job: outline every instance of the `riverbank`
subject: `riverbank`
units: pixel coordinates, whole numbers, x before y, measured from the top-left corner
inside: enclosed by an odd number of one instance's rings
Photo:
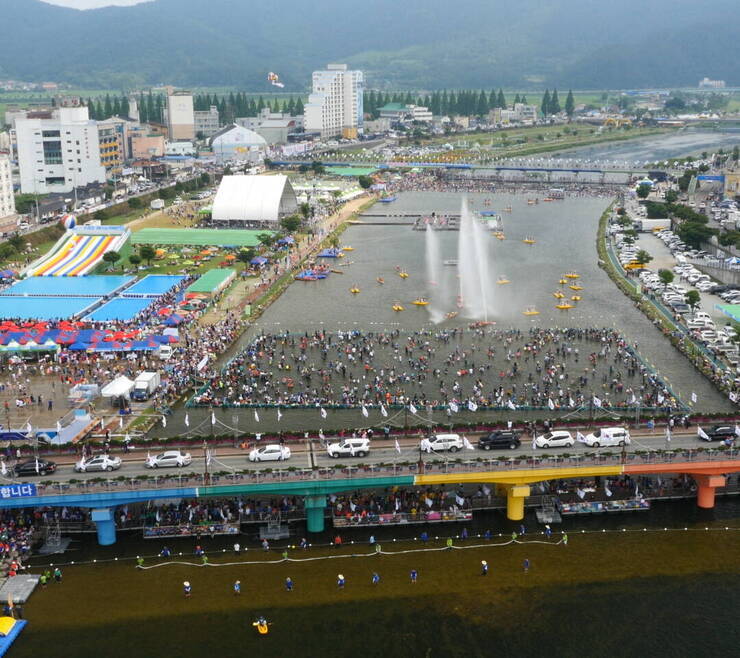
[[[696,655],[718,654],[735,650],[737,634],[733,632],[740,570],[736,563],[738,531],[713,530],[572,534],[566,546],[558,533],[549,542],[539,535],[512,544],[507,537],[454,543],[465,550],[444,550],[444,541],[432,541],[421,550],[419,542],[397,542],[382,547],[391,554],[376,555],[371,547],[289,551],[290,562],[282,562],[275,553],[210,555],[210,567],[182,564],[137,571],[132,562],[64,567],[64,582],[36,591],[24,612],[30,624],[12,654],[19,658],[40,654],[53,645],[55,657],[98,655],[103,647],[106,656],[162,656],[236,655],[251,649],[265,656],[313,655],[332,656],[484,656],[494,651],[508,655],[541,656],[544,645],[553,656],[573,656],[595,651],[612,655],[661,655],[667,646]],[[259,637],[250,624],[260,614],[272,622],[268,637]],[[651,633],[635,632],[637,620],[650,620]],[[192,583],[192,597],[183,597],[182,582]],[[345,575],[346,587],[337,589],[337,573]],[[284,590],[287,575],[295,582],[293,592]],[[232,584],[240,579],[242,595],[234,595]],[[481,560],[488,561],[489,575],[481,576]],[[410,570],[418,571],[418,583],[410,584]],[[381,576],[379,585],[370,583],[373,570]],[[196,563],[192,556],[177,560]],[[529,572],[522,566],[529,559]]]

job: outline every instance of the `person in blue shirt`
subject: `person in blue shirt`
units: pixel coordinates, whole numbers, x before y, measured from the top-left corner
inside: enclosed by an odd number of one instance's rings
[[[418,573],[416,569],[412,569],[410,573],[410,579],[412,584],[413,584],[417,583]]]
[[[286,591],[291,592],[293,589],[293,582],[291,578],[290,577],[286,577],[285,581],[285,585]]]
[[[425,543],[428,541],[429,537],[427,532],[425,531],[423,531],[420,536],[421,541]]]
[[[487,540],[491,540],[492,536],[490,529],[487,529],[484,534],[484,538]]]
[[[481,562],[481,575],[485,577],[488,573],[488,566],[487,561],[483,560]]]
[[[236,580],[233,585],[233,589],[234,595],[240,595],[241,593],[241,585],[239,580]]]
[[[377,572],[373,572],[372,577],[372,584],[375,585],[379,584],[380,580],[380,577],[378,573]]]
[[[345,585],[345,578],[342,574],[338,574],[337,579],[337,585],[338,589],[344,589]]]
[[[185,598],[190,598],[192,589],[190,583],[186,580],[183,584]]]
[[[520,527],[520,533],[519,533],[522,537],[526,535],[526,528],[524,524],[521,524]]]
[[[161,551],[160,554],[161,557],[170,557],[171,553],[169,548],[165,546]]]
[[[525,558],[523,564],[523,568],[525,573],[528,573],[530,566],[530,562],[528,558]]]

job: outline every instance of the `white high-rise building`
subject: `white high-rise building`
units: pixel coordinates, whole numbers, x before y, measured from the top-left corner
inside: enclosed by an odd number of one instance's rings
[[[167,115],[168,137],[169,141],[192,141],[195,137],[195,127],[194,104],[192,92],[187,91],[176,91],[167,96]]]
[[[11,164],[9,152],[0,151],[0,225],[4,224],[3,219],[15,214],[15,206],[13,190]]]
[[[354,138],[363,132],[363,97],[364,79],[362,71],[348,70],[346,64],[329,64],[326,70],[312,72],[312,92],[304,109],[304,129],[308,132],[320,132],[322,137],[342,136],[348,138]]]
[[[22,192],[34,194],[65,193],[92,183],[105,183],[106,177],[105,169],[101,164],[97,122],[89,119],[87,106],[77,107],[61,107],[53,111],[51,118],[43,119],[16,119],[16,138]]]

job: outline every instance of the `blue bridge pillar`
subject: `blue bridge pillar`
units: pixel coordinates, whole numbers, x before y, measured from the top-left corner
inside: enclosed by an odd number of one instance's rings
[[[92,510],[91,516],[96,525],[98,541],[100,545],[106,546],[116,543],[116,528],[112,508],[99,508]]]
[[[318,533],[324,531],[324,511],[326,507],[326,495],[310,495],[305,497],[305,506],[307,517],[307,532]]]

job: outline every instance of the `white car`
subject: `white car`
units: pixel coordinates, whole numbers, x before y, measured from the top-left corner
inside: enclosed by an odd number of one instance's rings
[[[327,448],[327,452],[330,457],[335,458],[342,456],[361,457],[365,457],[368,453],[370,449],[370,443],[369,439],[364,438],[352,438],[329,444]]]
[[[420,443],[420,448],[428,453],[446,451],[455,452],[461,450],[464,444],[462,438],[457,434],[440,434],[427,439],[423,439]]]
[[[536,437],[535,444],[538,448],[561,447],[572,447],[575,442],[572,435],[569,431],[559,430],[555,430]]]
[[[146,468],[178,467],[182,467],[190,465],[192,461],[191,453],[184,453],[179,450],[170,450],[148,458],[145,464]]]
[[[611,446],[622,446],[630,444],[630,436],[627,429],[619,427],[608,427],[599,429],[585,436],[585,444],[590,447]]]
[[[262,447],[253,449],[249,454],[248,459],[253,462],[272,461],[282,461],[290,458],[291,452],[287,446],[283,446],[279,444],[269,444]]]
[[[77,472],[102,471],[111,471],[120,469],[122,462],[119,456],[98,455],[87,459],[82,459],[75,464],[74,469]]]

